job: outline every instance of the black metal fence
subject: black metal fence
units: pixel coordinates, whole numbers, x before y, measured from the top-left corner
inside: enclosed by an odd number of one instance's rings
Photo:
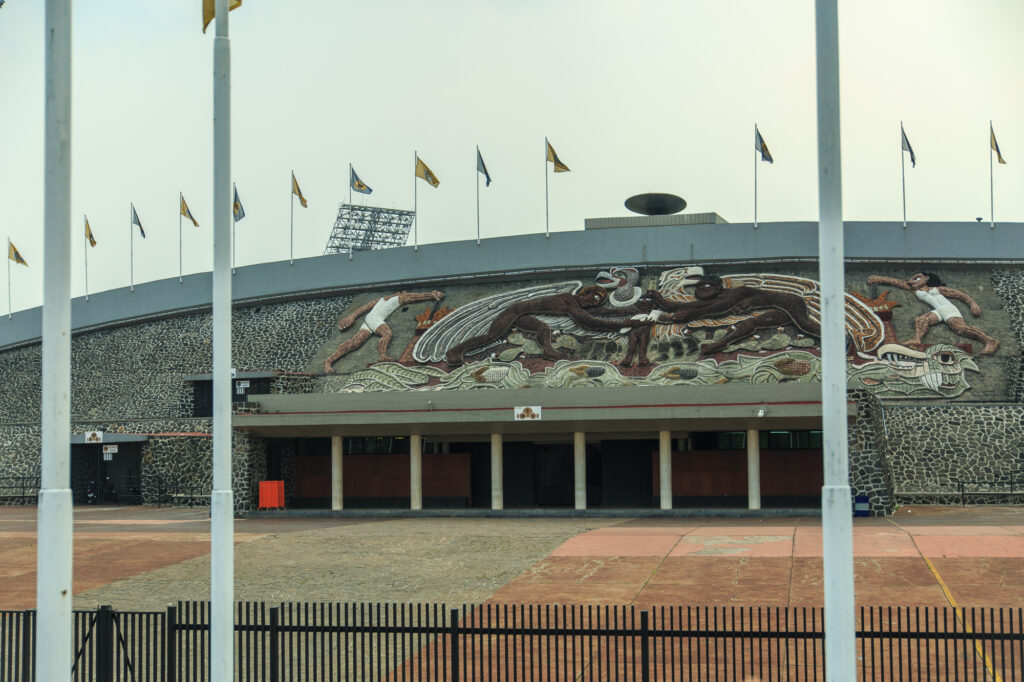
[[[353,604],[289,603],[277,605],[238,603],[235,615],[235,679],[277,681],[375,680],[401,682],[535,681],[806,680],[824,680],[823,612],[820,608],[656,607],[644,611],[631,606],[487,605],[450,609],[438,604]],[[860,609],[857,636],[857,680],[995,680],[1008,682],[1024,679],[1024,609],[868,607]],[[115,612],[108,607],[75,613],[73,681],[201,682],[209,679],[209,604],[189,601],[160,612]],[[35,628],[32,611],[0,612],[0,682],[34,681]]]
[[[40,483],[40,476],[18,476],[16,477],[0,477],[0,505],[32,505],[36,504]]]

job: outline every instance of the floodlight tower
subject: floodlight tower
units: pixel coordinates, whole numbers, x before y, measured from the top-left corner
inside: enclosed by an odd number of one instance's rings
[[[339,207],[338,215],[325,249],[324,255],[349,253],[353,250],[373,250],[398,247],[406,244],[415,213],[411,211],[368,206],[360,206],[342,203]]]

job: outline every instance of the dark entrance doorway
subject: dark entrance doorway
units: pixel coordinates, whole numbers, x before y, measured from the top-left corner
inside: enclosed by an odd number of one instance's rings
[[[137,442],[107,444],[116,446],[117,452],[104,453],[102,444],[72,444],[71,477],[73,504],[133,505],[142,505],[141,480],[141,443]]]

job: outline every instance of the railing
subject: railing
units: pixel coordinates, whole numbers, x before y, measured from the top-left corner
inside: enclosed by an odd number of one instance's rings
[[[1004,501],[1008,504],[1019,504],[1024,502],[1024,476],[1013,475],[1009,479],[993,480],[958,480],[958,486],[962,507],[968,503],[971,497],[991,500]]]
[[[11,504],[27,505],[35,504],[40,486],[40,478],[36,476],[23,476],[21,477],[0,477],[0,505]]]
[[[236,679],[278,682],[337,680],[373,680],[401,682],[537,681],[824,680],[823,614],[821,608],[735,607],[654,607],[643,611],[631,606],[487,605],[449,609],[437,604],[268,604],[248,602],[237,604],[234,661]],[[1024,609],[864,607],[858,616],[856,680],[911,680],[1014,681],[1024,679]],[[116,612],[108,607],[75,613],[73,682],[198,682],[209,680],[209,604],[189,601],[160,612]],[[34,615],[31,611],[0,612],[0,681],[33,681]]]
[[[159,505],[196,507],[197,506],[206,507],[210,506],[210,485],[183,484],[177,483],[165,483],[162,478],[155,478],[150,483],[150,487],[141,497],[147,503]]]

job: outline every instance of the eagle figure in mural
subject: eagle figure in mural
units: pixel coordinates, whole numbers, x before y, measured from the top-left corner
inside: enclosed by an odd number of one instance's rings
[[[796,276],[777,274],[741,274],[718,277],[705,276],[700,266],[688,266],[663,272],[659,278],[657,290],[652,296],[663,299],[673,308],[679,308],[666,323],[656,325],[653,334],[655,339],[684,336],[690,329],[732,327],[730,334],[704,352],[714,352],[760,327],[791,322],[800,330],[815,336],[819,336],[821,318],[820,285],[816,280]],[[880,318],[865,303],[846,292],[846,330],[856,351],[867,352],[879,347],[884,338],[884,327]],[[708,314],[700,315],[701,304],[696,293],[692,293],[686,289],[700,284],[709,289],[719,289],[717,296],[710,292],[704,307]],[[748,295],[744,297],[726,295],[732,290],[744,290]],[[717,297],[721,297],[722,305],[714,304]],[[709,286],[718,280],[721,287]]]
[[[561,359],[563,354],[552,348],[550,342],[552,335],[563,333],[584,338],[621,339],[621,328],[637,326],[642,322],[620,319],[629,315],[629,308],[640,298],[639,273],[636,268],[613,267],[599,273],[595,279],[596,284],[587,287],[579,280],[550,283],[499,293],[461,306],[428,329],[419,339],[413,351],[414,360],[421,363],[445,361],[460,365],[464,354],[477,354],[501,343],[510,331],[518,329],[534,333],[549,359]],[[611,318],[622,308],[619,319]]]

